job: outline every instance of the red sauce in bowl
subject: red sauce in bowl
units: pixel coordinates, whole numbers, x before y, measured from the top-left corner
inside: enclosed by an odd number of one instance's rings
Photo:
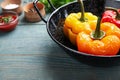
[[[0,31],[10,31],[14,29],[18,23],[18,17],[17,13],[13,12],[2,12],[4,13],[0,14]]]

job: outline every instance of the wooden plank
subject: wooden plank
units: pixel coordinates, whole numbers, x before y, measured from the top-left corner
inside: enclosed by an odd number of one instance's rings
[[[15,30],[11,32],[7,33],[2,33],[1,31],[0,36],[0,54],[9,54],[13,53],[11,54],[16,53],[16,54],[19,53],[26,54],[26,53],[30,54],[31,53],[37,53],[37,54],[42,51],[44,52],[42,53],[47,52],[49,52],[49,49],[52,47],[53,48],[57,47],[55,48],[58,48],[55,43],[51,40],[46,30],[46,29],[45,25],[21,25],[22,26],[17,26]],[[56,46],[53,46],[54,45]]]

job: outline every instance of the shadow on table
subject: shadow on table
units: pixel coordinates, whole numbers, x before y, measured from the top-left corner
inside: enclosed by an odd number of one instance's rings
[[[52,47],[49,47],[52,49],[49,49],[49,55],[46,56],[48,56],[46,66],[47,66],[46,69],[50,71],[48,72],[49,76],[51,76],[52,79],[50,80],[114,80],[112,79],[116,80],[120,79],[120,68],[119,66],[109,67],[95,67],[84,64],[78,61],[67,54],[59,47],[56,45],[54,43]]]
[[[6,32],[0,31],[0,37],[9,35],[10,34],[14,33],[15,28],[14,30]]]

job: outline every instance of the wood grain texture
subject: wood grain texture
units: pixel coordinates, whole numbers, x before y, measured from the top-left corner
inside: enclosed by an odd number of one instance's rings
[[[42,21],[37,23],[29,23],[24,20],[24,13],[21,13],[23,14],[19,16],[20,20],[18,25],[14,31],[8,33],[0,32],[0,80],[120,80],[120,66],[110,67],[106,68],[96,67],[89,66],[77,61],[78,60],[74,59],[65,53],[49,36],[46,30],[46,25]],[[24,4],[28,2],[27,0],[23,0]]]

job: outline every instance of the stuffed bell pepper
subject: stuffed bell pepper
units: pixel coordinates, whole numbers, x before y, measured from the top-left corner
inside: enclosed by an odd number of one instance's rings
[[[114,24],[120,28],[120,9],[118,9],[110,7],[106,7],[106,11],[103,13],[102,22],[109,22]]]
[[[83,52],[90,54],[97,55],[108,56],[112,56],[116,55],[119,51],[120,47],[120,30],[117,26],[112,23],[107,22],[103,23],[102,24],[99,18],[98,21],[97,26],[96,24],[92,24],[90,29],[93,31],[90,33],[88,33],[85,31],[80,32],[77,36],[77,43],[78,51]]]
[[[84,12],[84,8],[83,5],[84,7],[82,0],[79,0],[81,4],[81,12],[77,13],[72,13],[69,15],[68,16],[65,21],[64,28],[63,26],[63,31],[65,35],[70,41],[73,45],[77,46],[78,50],[79,51],[81,52],[90,54],[95,55],[109,56],[113,56],[117,54],[119,52],[120,46],[120,29],[114,24],[108,21],[103,22],[103,17],[101,22],[101,17],[98,17],[89,12]]]
[[[85,12],[84,10],[84,6],[82,0],[77,0],[80,1],[81,5],[81,12],[76,13],[72,13],[69,15],[68,16],[65,21],[65,23],[63,29],[65,35],[70,41],[73,45],[76,45],[76,36],[77,36],[79,32],[84,31],[88,32],[89,34],[91,32],[90,25],[90,24],[94,23],[93,24],[97,22],[97,16],[96,16],[89,12]]]

